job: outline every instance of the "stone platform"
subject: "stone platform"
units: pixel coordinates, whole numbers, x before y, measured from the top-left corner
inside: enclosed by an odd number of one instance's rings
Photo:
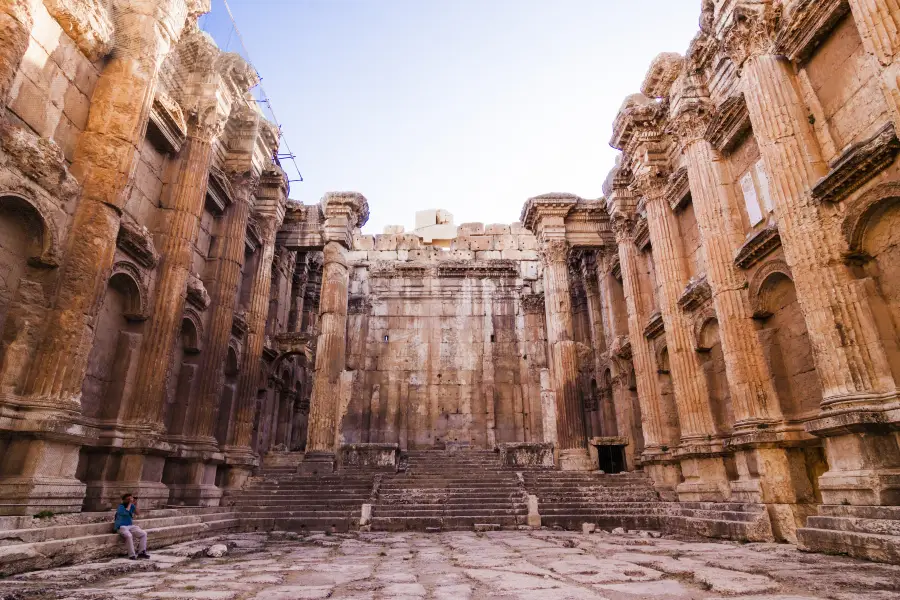
[[[788,545],[690,542],[668,538],[654,539],[638,533],[621,535],[542,531],[505,531],[488,533],[452,532],[432,535],[421,533],[395,533],[234,535],[181,545],[154,554],[151,561],[119,560],[31,573],[0,581],[0,598],[66,598],[70,600],[117,600],[124,597],[137,599],[274,600],[330,598],[336,600],[707,600],[733,598],[748,600],[886,600],[895,598],[900,585],[900,568],[833,556],[810,556]]]

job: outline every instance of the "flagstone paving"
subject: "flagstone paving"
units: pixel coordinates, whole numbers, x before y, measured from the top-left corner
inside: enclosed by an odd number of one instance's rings
[[[738,598],[749,600],[897,600],[900,587],[900,568],[841,557],[802,553],[790,545],[684,541],[670,538],[652,538],[638,532],[622,535],[541,530],[479,533],[364,533],[340,535],[238,535],[180,545],[154,554],[152,561],[118,560],[31,573],[0,581],[0,598],[52,598],[78,600],[149,599],[263,600],[308,600],[327,598],[342,600],[465,600],[469,599],[600,600],[660,599],[667,600]],[[212,543],[230,547],[228,554],[217,559],[208,556]]]

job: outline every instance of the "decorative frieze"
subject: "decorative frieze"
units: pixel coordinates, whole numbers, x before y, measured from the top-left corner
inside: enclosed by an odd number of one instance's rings
[[[821,179],[813,186],[812,193],[813,198],[821,202],[840,202],[892,164],[900,150],[900,144],[893,123],[889,122],[872,137],[851,147],[832,163],[832,168],[828,175]]]
[[[491,260],[493,261],[475,262],[452,262],[439,265],[437,269],[437,273],[438,277],[475,278],[482,279],[513,277],[518,276],[519,271],[517,263],[511,260]]]
[[[745,243],[739,249],[735,257],[735,265],[742,269],[747,269],[754,265],[781,246],[781,240],[777,226],[773,224],[763,229],[752,233]]]

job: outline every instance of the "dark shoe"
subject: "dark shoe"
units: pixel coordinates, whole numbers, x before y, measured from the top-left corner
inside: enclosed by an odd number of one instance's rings
[[[137,558],[142,559],[149,559],[150,557],[150,555],[146,552],[142,552],[137,555]]]
[[[137,560],[138,558],[138,556],[134,555],[128,556],[128,559],[131,560]]]

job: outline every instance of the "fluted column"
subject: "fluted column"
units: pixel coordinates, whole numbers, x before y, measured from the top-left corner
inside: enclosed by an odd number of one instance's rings
[[[682,443],[708,440],[708,436],[716,434],[707,388],[701,365],[692,340],[692,324],[678,307],[678,301],[684,291],[688,281],[686,261],[675,216],[665,198],[665,178],[650,174],[642,180],[640,188],[644,194],[648,224],[658,280],[660,310],[665,327],[667,344],[681,432]]]
[[[0,0],[0,39],[4,40],[0,46],[0,109],[5,108],[11,87],[28,46],[30,34],[34,24],[32,13],[32,6],[36,0]]]
[[[865,48],[875,59],[881,72],[881,84],[889,105],[896,130],[900,132],[900,63],[897,59],[900,52],[900,0],[849,0],[850,7]]]
[[[650,291],[642,290],[638,265],[638,250],[634,243],[630,231],[631,221],[620,219],[615,222],[616,240],[618,248],[624,293],[627,308],[629,336],[632,350],[639,403],[641,407],[645,452],[649,453],[658,452],[661,446],[674,446],[678,440],[669,439],[663,419],[660,403],[660,392],[655,359],[652,344],[643,333],[651,312],[645,298]]]
[[[577,386],[578,368],[576,343],[573,338],[574,333],[568,264],[569,246],[565,239],[550,238],[542,242],[541,252],[544,268],[543,272],[544,282],[546,322],[551,375],[556,395],[557,445],[560,452],[560,461],[562,469],[585,470],[591,467],[587,458],[584,420],[585,416],[579,401]]]
[[[137,164],[138,149],[143,139],[162,61],[183,28],[187,14],[186,0],[160,0],[148,11],[147,3],[139,0],[119,0],[113,3],[112,11],[117,33],[117,44],[94,89],[87,125],[79,140],[70,172],[82,183],[82,193],[73,218],[60,271],[54,308],[48,314],[36,354],[20,391],[31,398],[29,402],[79,411],[79,397],[95,332],[93,328],[113,262],[122,209],[127,198],[126,192]]]
[[[208,335],[200,360],[198,373],[200,377],[195,400],[188,408],[188,437],[199,443],[215,445],[215,430],[225,377],[224,372],[230,338],[231,339],[236,297],[239,289],[246,248],[246,231],[252,203],[252,197],[260,178],[248,172],[233,175],[231,179],[234,191],[234,202],[226,211],[219,240],[219,255],[214,264],[206,286],[210,296]]]
[[[173,351],[183,317],[194,244],[199,231],[200,221],[206,195],[212,143],[219,128],[212,127],[194,127],[182,148],[177,175],[174,183],[169,207],[162,209],[166,229],[157,238],[160,242],[160,256],[153,306],[146,329],[135,385],[136,392],[129,401],[125,414],[127,426],[138,426],[161,432],[163,410],[165,405],[169,375],[172,368]]]
[[[589,318],[591,344],[594,356],[594,370],[595,382],[599,385],[600,365],[600,358],[605,350],[605,339],[602,321],[599,287],[593,261],[583,257],[582,262],[582,274]],[[609,426],[613,417],[611,402],[603,402],[596,399],[598,403],[589,415],[590,423],[587,427],[590,436],[618,435],[616,431],[609,434]],[[603,433],[606,427],[607,432]]]
[[[823,408],[877,404],[885,397],[896,397],[896,387],[868,300],[864,281],[854,279],[844,262],[841,250],[846,245],[832,217],[811,197],[810,189],[828,170],[810,126],[803,101],[798,94],[791,65],[781,57],[763,54],[750,57],[743,66],[743,77],[748,109],[767,170],[771,177],[770,188],[774,199],[785,256],[793,274],[798,297],[804,313],[818,373],[823,386]]]
[[[683,151],[687,159],[690,187],[707,264],[707,279],[711,289],[721,337],[721,343],[736,422],[735,429],[754,429],[761,424],[770,424],[781,420],[782,416],[772,376],[769,372],[763,348],[754,323],[745,280],[733,262],[733,250],[742,244],[744,237],[742,224],[738,214],[729,169],[721,155],[703,136],[707,122],[697,114],[683,113],[678,118],[679,130],[683,140]]]

